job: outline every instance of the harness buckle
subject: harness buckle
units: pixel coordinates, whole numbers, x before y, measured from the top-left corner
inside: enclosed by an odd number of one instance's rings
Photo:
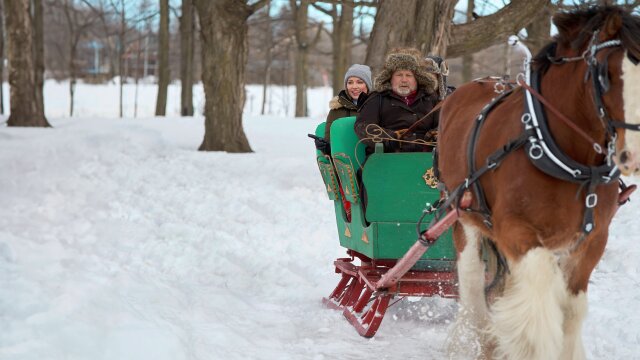
[[[535,160],[541,159],[544,153],[541,146],[535,143],[532,143],[530,148],[529,149],[529,157]]]
[[[598,199],[597,194],[593,193],[589,194],[588,194],[585,199],[585,204],[587,208],[593,208],[597,205]]]

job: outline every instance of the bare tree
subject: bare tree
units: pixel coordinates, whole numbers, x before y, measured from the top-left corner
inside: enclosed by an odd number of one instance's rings
[[[451,30],[451,38],[447,52],[448,56],[452,57],[456,57],[468,52],[476,52],[494,44],[503,43],[508,36],[515,34],[534,20],[539,11],[550,3],[550,0],[513,0],[507,5],[495,13],[490,15],[478,18],[472,22],[453,26]]]
[[[194,17],[193,0],[182,0],[182,13],[180,19],[181,50],[180,63],[181,93],[181,116],[192,116],[194,112],[193,103],[193,81],[194,43]]]
[[[311,0],[300,0],[299,6],[296,0],[290,0],[290,5],[294,16],[295,38],[297,46],[295,56],[295,74],[296,98],[295,117],[302,117],[307,115],[307,103],[306,95],[308,67],[308,58],[309,50],[314,47],[319,40],[322,28],[322,23],[318,26],[316,34],[312,41],[307,34],[309,21],[308,14],[308,10]]]
[[[264,45],[265,53],[264,66],[263,89],[261,109],[261,114],[264,115],[265,113],[267,98],[267,89],[270,83],[271,79],[272,54],[273,42],[273,34],[271,18],[270,12],[271,8],[271,0],[267,0],[266,8],[266,12],[264,24],[264,28],[265,40]]]
[[[390,48],[397,46],[414,46],[418,48],[425,54],[431,53],[451,57],[457,57],[467,53],[473,53],[504,40],[510,35],[514,34],[531,22],[541,7],[549,4],[550,0],[514,0],[492,15],[484,16],[467,23],[453,25],[452,20],[455,0],[433,1],[406,0],[401,2],[390,0],[380,0],[378,11],[372,32],[370,45],[367,53],[366,62],[375,69],[380,69],[385,55]]]
[[[250,5],[247,1],[229,0],[219,0],[214,2],[207,0],[194,0],[194,4],[197,10],[200,22],[202,45],[203,82],[205,93],[205,135],[199,150],[207,151],[252,152],[242,126],[242,114],[245,98],[244,90],[245,80],[245,69],[247,58],[247,35],[248,29],[247,20],[250,15],[266,4],[266,0],[260,0]]]
[[[133,2],[122,0],[109,0],[106,6],[103,0],[81,0],[100,17],[105,29],[111,34],[115,34],[117,39],[116,50],[118,66],[117,67],[119,79],[119,116],[123,118],[123,92],[124,78],[126,74],[125,69],[125,53],[127,46],[130,42],[127,36],[132,29],[138,24],[156,16],[158,12],[135,11],[129,8]],[[116,31],[111,31],[110,21],[113,16],[117,22]],[[148,8],[145,0],[138,7],[139,10]],[[139,41],[137,37],[131,41]]]
[[[31,0],[4,0],[4,7],[7,26],[7,41],[8,49],[10,94],[11,98],[10,107],[10,115],[7,122],[8,126],[24,126],[51,127],[44,115],[42,109],[38,107],[36,96],[36,83],[34,67],[35,50],[34,45],[34,26],[30,15],[32,11]]]
[[[91,0],[81,0],[84,4],[88,6],[98,18],[102,26],[102,29],[95,31],[94,35],[101,37],[108,60],[108,68],[109,78],[115,76],[116,63],[117,55],[116,55],[118,44],[112,40],[112,37],[118,33],[118,32],[110,21],[113,14],[111,10],[110,12],[102,0],[97,0],[95,5]]]
[[[109,27],[107,18],[111,15],[117,16],[118,28],[115,32],[117,36],[116,52],[117,56],[119,81],[119,117],[123,117],[123,98],[124,64],[124,59],[127,28],[127,10],[125,0],[109,0],[110,10],[107,10],[103,0],[99,0],[97,6],[88,0],[81,0],[89,7],[100,17],[106,31]]]
[[[333,92],[336,94],[344,88],[343,77],[351,63],[351,50],[353,39],[353,25],[355,4],[352,2],[344,2],[341,4],[333,3],[330,10],[325,8],[318,4],[313,4],[314,7],[328,15],[332,18],[333,29],[330,33],[332,42],[332,57],[333,69],[332,76]]]
[[[44,96],[43,92],[44,86],[44,72],[45,68],[44,61],[44,37],[43,14],[43,5],[42,0],[32,0],[33,8],[33,16],[32,25],[34,29],[33,35],[34,57],[34,69],[35,91],[35,95],[36,107],[38,115],[46,120],[44,106]]]
[[[124,0],[118,0],[118,3],[111,2],[114,9],[120,20],[120,25],[118,33],[118,60],[119,82],[119,117],[122,118],[123,116],[123,83],[125,74],[124,69],[124,59],[125,45],[126,41],[125,38],[127,30],[126,9]]]
[[[55,0],[50,4],[61,9],[65,20],[68,32],[67,40],[68,54],[69,84],[70,103],[69,104],[69,117],[73,116],[74,108],[75,88],[79,74],[78,67],[78,47],[82,39],[86,37],[87,29],[94,24],[96,16],[88,16],[87,12],[77,7],[74,0]]]
[[[4,82],[4,23],[4,12],[3,3],[4,2],[0,1],[0,114],[4,114],[3,86]]]
[[[169,0],[160,0],[160,12],[159,35],[159,44],[158,51],[159,55],[158,78],[158,90],[155,115],[158,116],[164,116],[166,111],[167,95],[168,87],[170,79],[169,56]]]
[[[537,53],[541,49],[551,40],[550,32],[551,28],[551,21],[553,6],[549,4],[539,9],[539,14],[534,21],[533,21],[526,27],[527,31],[527,40],[526,42],[529,48],[533,53]]]
[[[462,56],[462,81],[466,83],[472,80],[473,68],[473,53],[467,53]],[[475,0],[467,0],[466,22],[469,22],[473,20],[474,9],[475,5]]]
[[[376,71],[380,69],[384,60],[384,55],[392,48],[398,46],[415,46],[425,54],[431,53],[445,56],[448,43],[448,38],[455,6],[458,0],[429,1],[411,0],[400,2],[389,0],[380,0],[379,6],[371,36],[370,44],[367,53],[366,62]]]

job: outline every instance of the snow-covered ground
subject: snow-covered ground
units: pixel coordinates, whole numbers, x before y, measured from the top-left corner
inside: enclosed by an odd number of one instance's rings
[[[255,153],[245,154],[195,152],[203,137],[203,119],[175,117],[179,92],[170,89],[169,118],[151,118],[156,95],[148,89],[139,99],[142,118],[115,119],[118,94],[104,86],[78,89],[78,118],[63,118],[68,104],[64,94],[64,84],[47,84],[46,99],[52,129],[0,128],[0,359],[114,359],[203,359],[445,359],[444,342],[457,308],[455,301],[436,298],[401,302],[390,309],[375,339],[360,338],[339,312],[323,308],[319,299],[329,294],[338,280],[331,261],[345,253],[338,245],[332,205],[326,197],[315,161],[312,143],[306,136],[323,119],[330,93],[319,88],[310,105],[314,118],[295,119],[282,115],[260,116],[247,107],[245,129]],[[608,248],[590,283],[590,311],[584,327],[584,342],[589,359],[640,359],[640,195],[636,194],[631,203],[620,210],[611,227]],[[259,99],[260,87],[249,87],[249,92]]]
[[[95,85],[79,82],[76,86],[74,101],[74,117],[84,117],[115,118],[119,116],[119,86],[117,80],[103,85]],[[123,118],[134,118],[154,116],[157,92],[157,86],[151,81],[140,81],[137,90],[133,80],[129,78],[123,87]],[[58,82],[49,79],[44,85],[45,99],[45,109],[47,117],[54,118],[69,117],[69,85],[68,81]],[[295,87],[272,86],[268,88],[265,104],[265,114],[286,117],[293,117],[295,110]],[[332,89],[328,87],[308,88],[308,112],[310,117],[323,120],[328,111],[328,103],[332,96]],[[246,98],[244,111],[246,115],[260,115],[262,111],[263,86],[259,85],[247,85],[245,93]],[[168,87],[166,116],[180,116],[181,89],[178,81]],[[193,101],[195,113],[202,116],[205,100],[202,83],[194,84],[193,93]],[[6,112],[9,112],[9,84],[4,82],[3,93]]]

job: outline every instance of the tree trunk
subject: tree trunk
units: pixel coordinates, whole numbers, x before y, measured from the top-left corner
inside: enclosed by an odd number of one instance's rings
[[[551,10],[551,6],[547,4],[540,12],[539,16],[531,23],[526,27],[527,31],[527,39],[526,43],[533,54],[535,54],[544,47],[547,43],[551,41],[550,31],[551,27],[551,19],[552,15]]]
[[[244,87],[245,83],[245,68],[247,60],[247,36],[248,30],[247,19],[263,1],[250,6],[245,3],[234,0],[219,0],[215,2],[208,0],[193,0],[199,16],[202,47],[202,60],[203,70],[202,79],[205,92],[205,135],[199,151],[252,152],[242,126],[242,115],[245,99]]]
[[[307,73],[307,56],[308,58],[306,42],[298,45],[295,57],[295,80],[296,92],[295,117],[303,117],[307,115],[307,95],[306,97],[307,83],[306,79]]]
[[[7,122],[8,126],[29,126],[46,127],[50,126],[45,117],[40,113],[35,100],[36,89],[34,66],[34,39],[32,21],[30,16],[31,12],[31,0],[4,0],[7,35],[7,42],[9,66],[10,102],[10,115]]]
[[[366,62],[376,72],[382,68],[385,54],[392,48],[400,46],[410,46],[417,47],[426,55],[430,53],[442,56],[457,57],[469,53],[473,53],[500,42],[504,42],[507,38],[532,22],[540,8],[550,3],[550,0],[514,0],[495,13],[464,24],[452,25],[453,10],[456,0],[434,1],[404,0],[402,1],[380,0],[371,36],[366,58]]]
[[[371,33],[365,61],[372,69],[372,73],[377,74],[381,70],[385,60],[385,56],[390,49],[403,46],[416,46],[413,42],[414,38],[414,32],[423,31],[415,28],[415,14],[418,0],[404,0],[400,2],[392,0],[379,0],[378,9],[376,13],[374,25]]]
[[[74,98],[77,75],[76,63],[77,51],[77,45],[79,42],[79,35],[76,28],[75,9],[73,9],[73,3],[70,4],[68,0],[63,2],[63,12],[65,16],[69,33],[68,39],[69,55],[69,75],[70,79],[69,84],[69,93],[70,97],[69,106],[69,117],[73,117],[74,107]],[[72,10],[75,13],[72,15]]]
[[[334,94],[338,93],[345,87],[344,80],[344,76],[351,63],[351,47],[353,39],[353,18],[354,8],[352,3],[344,3],[341,7],[341,11],[338,16],[336,6],[334,4],[334,28],[332,33],[333,61],[333,77],[332,81]]]
[[[138,44],[136,58],[135,84],[134,105],[134,118],[137,118],[138,110],[139,87],[139,83],[141,63],[141,51],[140,40],[138,40]],[[146,42],[148,41],[148,36],[145,36],[145,54],[147,51],[147,46]]]
[[[181,81],[181,116],[193,116],[194,111],[193,106],[193,81],[194,43],[194,34],[193,7],[192,0],[182,0],[182,15],[180,19],[181,51],[180,73]]]
[[[3,95],[4,73],[4,15],[4,10],[3,1],[0,1],[0,114],[4,114],[4,99]]]
[[[124,70],[124,58],[125,46],[126,24],[126,15],[125,11],[124,0],[120,0],[121,9],[119,13],[120,17],[120,29],[118,35],[119,46],[118,47],[118,61],[119,83],[119,117],[122,118],[123,116],[123,85],[125,73]]]
[[[308,53],[310,46],[307,33],[308,15],[309,0],[301,0],[300,5],[296,5],[296,0],[290,0],[290,4],[294,15],[295,37],[297,45],[295,59],[295,76],[296,96],[295,117],[303,117],[307,115],[307,98],[306,94],[307,86],[307,81]]]
[[[448,43],[449,34],[456,0],[430,1],[407,0],[401,2],[390,0],[381,0],[376,17],[366,58],[366,63],[372,67],[373,71],[377,72],[381,70],[387,53],[395,47],[417,47],[424,55],[431,54],[445,56]]]
[[[71,75],[69,81],[69,117],[73,117],[73,101],[75,97],[76,89],[76,76],[75,74],[76,70],[74,62],[74,58],[69,59],[69,64]],[[71,51],[75,52],[75,50]]]
[[[441,1],[419,1],[415,14],[416,18],[416,28],[422,30],[418,31],[414,31],[416,47],[425,55],[430,54],[438,55],[444,58],[447,54],[447,50],[455,7],[457,0],[443,0]]]
[[[43,93],[44,83],[44,73],[45,69],[44,60],[44,37],[43,14],[43,7],[42,0],[33,0],[34,9],[33,13],[34,17],[33,25],[34,29],[34,65],[35,95],[36,107],[38,116],[46,120],[44,106],[44,97]]]
[[[170,77],[169,58],[169,0],[160,0],[160,13],[159,36],[159,43],[158,90],[155,115],[158,116],[164,116],[166,112],[167,94]]]
[[[462,60],[462,82],[464,83],[468,82],[472,80],[473,72],[473,53],[468,53],[463,55]],[[474,0],[467,0],[467,4],[466,21],[469,22],[473,21],[473,13],[475,5]]]
[[[264,46],[265,50],[265,64],[264,69],[263,88],[263,92],[261,110],[261,114],[264,115],[266,110],[267,96],[267,90],[270,83],[271,74],[272,58],[273,36],[273,31],[271,25],[271,18],[270,14],[271,4],[271,0],[267,0],[267,6],[265,24],[264,28],[265,36],[265,42]]]

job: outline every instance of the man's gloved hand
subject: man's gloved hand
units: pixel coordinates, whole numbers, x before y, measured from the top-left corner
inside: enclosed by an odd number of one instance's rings
[[[400,130],[394,131],[394,132],[396,139],[402,139],[407,131],[409,129],[402,129]]]
[[[438,130],[436,129],[432,129],[427,132],[424,137],[424,140],[430,142],[437,142],[438,136]]]
[[[323,138],[316,136],[312,134],[308,134],[308,136],[314,139],[314,143],[316,148],[325,154],[330,154],[331,152],[330,143],[326,140]]]

